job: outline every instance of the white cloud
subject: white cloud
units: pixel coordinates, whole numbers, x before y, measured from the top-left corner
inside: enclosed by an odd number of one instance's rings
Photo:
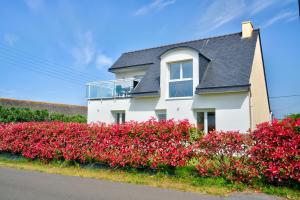
[[[27,5],[30,10],[35,11],[39,10],[43,5],[43,0],[25,0],[26,5]]]
[[[85,67],[90,64],[91,64],[95,56],[96,50],[95,46],[93,45],[95,44],[92,33],[88,31],[87,32],[81,33],[76,37],[76,41],[74,46],[71,49],[71,54],[74,60],[74,63],[76,66]]]
[[[3,38],[6,44],[7,44],[11,47],[13,47],[18,40],[19,38],[17,35],[9,33],[5,33]]]
[[[265,0],[267,1],[256,0],[250,7],[251,10],[250,15],[254,15],[259,13],[271,6],[275,4],[279,3],[279,0]]]
[[[161,10],[168,6],[169,6],[175,3],[177,1],[175,0],[154,0],[152,3],[145,5],[141,7],[137,10],[136,10],[134,14],[135,16],[144,15],[152,11],[159,10]]]
[[[106,55],[102,53],[100,53],[99,55],[98,53],[95,63],[96,63],[96,67],[100,69],[106,69],[106,68],[111,66],[113,62],[112,58],[111,58]]]
[[[285,22],[289,22],[299,19],[299,15],[295,14],[297,15],[294,15],[294,16],[290,18],[285,20]]]
[[[265,0],[267,1],[255,0],[250,1],[242,0],[225,0],[227,1],[219,0],[214,1],[207,1],[202,7],[204,12],[200,14],[198,25],[199,32],[204,35],[221,27],[235,20],[239,22],[239,23],[253,17],[256,14],[261,13],[270,8],[270,7],[283,8],[292,2],[292,0],[281,1],[279,0]],[[282,13],[274,17],[267,21],[263,27],[269,26],[279,21],[284,20],[287,22],[295,20],[295,13],[289,12],[285,12],[287,13]]]
[[[209,32],[218,28],[226,24],[239,17],[241,17],[246,10],[246,5],[244,1],[238,0],[227,0],[225,1],[215,1],[208,6],[203,10],[205,10],[200,17],[200,21],[199,22],[201,30],[201,32]]]
[[[87,31],[82,33],[78,34],[75,40],[75,44],[71,49],[71,54],[73,58],[73,60],[74,66],[80,69],[83,69],[90,65],[96,65],[97,69],[102,69],[108,67],[113,64],[113,59],[111,58],[107,55],[103,53],[100,49],[96,47],[96,43],[94,39],[93,35],[91,31]]]
[[[265,23],[261,26],[265,28],[270,26],[277,22],[285,20],[285,22],[291,21],[291,19],[295,19],[295,16],[299,15],[298,14],[297,12],[293,11],[286,11],[284,12],[283,12],[271,18],[265,22]]]

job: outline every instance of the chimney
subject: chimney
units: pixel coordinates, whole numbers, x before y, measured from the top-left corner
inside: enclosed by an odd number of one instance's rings
[[[242,22],[242,38],[247,38],[252,36],[253,29],[253,25],[252,25],[251,21],[244,21],[246,22]]]

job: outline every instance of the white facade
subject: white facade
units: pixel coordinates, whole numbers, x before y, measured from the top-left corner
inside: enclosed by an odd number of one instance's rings
[[[115,118],[114,113],[120,111],[125,112],[126,117],[126,121],[134,120],[135,121],[145,121],[153,117],[157,117],[157,113],[166,112],[167,119],[173,119],[177,120],[188,119],[191,123],[196,124],[197,120],[196,111],[215,111],[215,126],[216,130],[238,130],[244,132],[249,130],[251,126],[249,100],[249,92],[224,93],[220,94],[215,94],[197,95],[193,90],[193,97],[183,97],[169,98],[169,81],[170,77],[169,68],[169,63],[181,61],[192,60],[193,66],[193,89],[195,90],[199,82],[199,56],[198,52],[190,48],[176,48],[166,52],[161,56],[160,71],[160,97],[145,97],[123,98],[112,99],[92,100],[88,100],[88,123],[96,122],[115,123]],[[137,70],[136,72],[132,71],[128,72],[116,72],[116,78],[128,78],[144,74],[146,70]],[[207,115],[204,122],[207,123]]]
[[[137,121],[146,121],[152,117],[156,117],[156,111],[161,110],[166,110],[168,120],[169,119],[173,118],[177,120],[188,119],[191,123],[196,124],[196,111],[215,110],[216,116],[216,130],[239,130],[243,132],[247,131],[250,128],[249,99],[248,93],[244,93],[220,94],[200,96],[194,96],[193,99],[183,100],[175,100],[159,101],[159,98],[133,98],[109,100],[92,100],[88,102],[88,123],[97,122],[114,123],[114,118],[113,113],[116,111],[125,111],[126,115],[126,121],[134,120]]]

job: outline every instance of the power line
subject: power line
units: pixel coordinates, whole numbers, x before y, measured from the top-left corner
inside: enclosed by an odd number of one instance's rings
[[[36,72],[40,74],[46,74],[50,76],[56,77],[60,77],[62,79],[69,81],[75,82],[78,84],[85,84],[80,82],[83,81],[69,76],[65,76],[65,75],[54,72],[50,70],[38,68],[35,64],[30,64],[21,60],[10,59],[6,59],[0,56],[0,58],[3,62],[3,59],[4,61],[12,65],[9,65],[10,67],[23,69]]]
[[[75,74],[74,72],[75,70],[71,67],[63,65],[60,65],[51,61],[47,59],[40,58],[36,56],[22,50],[18,49],[12,47],[7,45],[0,42],[0,47],[10,52],[10,53],[17,54],[30,58],[30,60],[41,63],[41,64],[46,65],[52,67],[52,69],[56,69],[58,68],[65,72],[66,73]],[[75,71],[77,72],[75,73],[85,77],[86,78],[90,81],[92,80],[96,80],[99,78],[96,76],[92,75],[82,72]],[[54,67],[56,68],[53,68]]]
[[[30,59],[35,60],[39,62],[46,63],[47,65],[55,67],[60,66],[62,70],[66,71],[67,72],[74,73],[74,69],[72,67],[60,65],[51,61],[47,59],[40,58],[36,56],[22,50],[14,48],[10,46],[4,44],[0,42],[0,45],[10,51],[14,53],[21,54],[25,55],[30,57]],[[83,76],[87,76],[90,80],[92,78],[94,79],[98,77],[94,76],[94,77],[86,73],[76,71],[78,72],[76,73],[83,75]]]
[[[277,112],[281,111],[290,110],[292,107],[295,112],[295,106],[299,105],[298,104],[298,102],[293,102],[295,103],[292,103],[288,105],[284,104],[286,105],[282,105],[278,107],[279,106],[272,106],[272,110]]]
[[[74,73],[74,69],[70,67],[66,66],[58,65],[46,59],[36,57],[36,56],[28,53],[19,49],[14,48],[0,42],[0,51],[1,49],[5,52],[2,53],[2,57],[6,56],[9,59],[5,61],[7,61],[14,64],[18,64],[13,68],[21,68],[29,70],[34,72],[43,74],[52,78],[57,78],[61,80],[74,83],[77,85],[83,85],[82,81],[88,82],[99,79],[95,76],[91,76],[87,73],[79,72]],[[296,97],[300,97],[300,94],[294,94],[290,95],[286,95],[269,97],[270,99],[289,98]],[[52,68],[43,68],[40,66],[47,66]],[[20,67],[18,62],[22,62],[22,67]],[[19,58],[18,55],[23,55]],[[57,70],[57,68],[60,69],[62,70]],[[1,53],[0,56],[1,59]]]
[[[12,62],[16,64],[23,63],[21,64],[25,67],[30,67],[41,71],[46,72],[53,74],[55,74],[59,76],[64,76],[62,77],[66,78],[81,82],[82,81],[89,82],[89,80],[88,79],[84,79],[72,74],[60,72],[60,71],[51,69],[44,67],[40,67],[45,65],[35,62],[32,61],[32,60],[24,58],[19,58],[9,54],[1,54],[0,57],[1,58],[3,58],[3,60],[8,62]],[[1,48],[0,51],[1,52]]]
[[[59,79],[78,86],[79,85],[83,86],[83,83],[80,83],[73,80],[69,78],[64,77],[56,74],[50,73],[49,72],[40,70],[35,68],[29,67],[25,64],[26,65],[19,66],[20,63],[15,62],[17,61],[9,60],[5,60],[8,62],[12,64],[14,64],[10,67],[16,68],[27,69],[25,70],[31,71],[36,73],[45,75],[49,77]],[[0,58],[1,60],[1,56]]]
[[[64,66],[55,65],[51,63],[43,61],[42,61],[39,59],[35,59],[35,56],[30,56],[30,57],[22,55],[19,54],[19,52],[15,52],[10,49],[7,49],[1,48],[3,46],[0,46],[0,51],[1,49],[3,52],[2,56],[9,56],[16,59],[21,60],[21,59],[27,62],[34,63],[38,65],[39,67],[41,66],[45,67],[46,65],[48,70],[54,71],[61,74],[65,75],[67,74],[71,76],[80,76],[80,79],[85,78],[85,81],[88,82],[95,79],[95,77],[91,77],[85,74],[83,74],[79,72],[75,74],[73,69],[71,72],[70,70],[66,70]],[[47,69],[46,68],[42,68],[45,69]],[[61,70],[58,70],[59,69]]]
[[[300,97],[300,94],[292,94],[294,95],[289,95],[277,96],[269,97],[270,99],[283,98],[287,98],[296,97]]]

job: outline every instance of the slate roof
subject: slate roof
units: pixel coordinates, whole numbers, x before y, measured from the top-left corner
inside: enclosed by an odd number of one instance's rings
[[[253,31],[252,37],[246,38],[241,38],[241,32],[220,36],[185,42],[141,50],[131,52],[123,53],[119,58],[109,69],[110,72],[119,69],[142,65],[149,65],[148,69],[141,81],[134,90],[133,95],[140,96],[148,96],[159,95],[160,85],[159,86],[160,76],[160,56],[165,52],[171,49],[183,47],[191,48],[199,52],[199,60],[200,80],[195,93],[201,94],[215,92],[238,91],[247,91],[249,88],[249,81],[256,43],[259,33],[259,29]]]

